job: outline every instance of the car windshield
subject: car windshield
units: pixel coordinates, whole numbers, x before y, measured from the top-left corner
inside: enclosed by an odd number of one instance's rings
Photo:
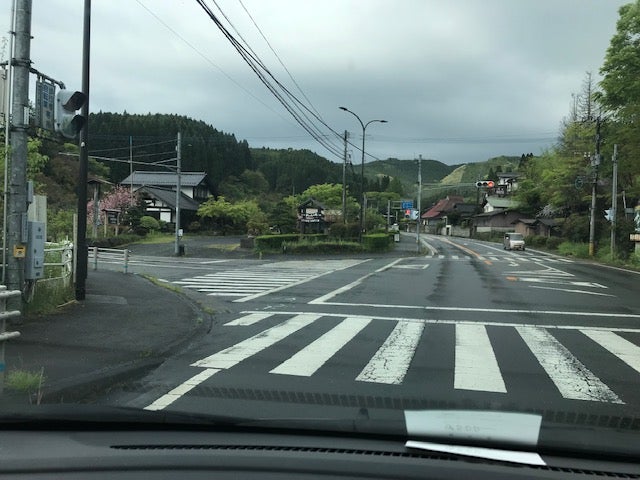
[[[0,64],[4,183],[2,324],[0,334],[0,415],[36,412],[38,406],[61,404],[80,419],[89,405],[108,422],[118,410],[143,423],[159,412],[189,421],[364,433],[375,438],[394,434],[409,439],[443,436],[542,449],[640,455],[640,119],[640,0],[510,0],[410,1],[117,0],[91,3],[78,0],[5,0],[0,6]],[[489,425],[506,436],[470,435]]]

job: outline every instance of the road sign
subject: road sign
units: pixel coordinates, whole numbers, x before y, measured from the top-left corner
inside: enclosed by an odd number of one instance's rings
[[[403,200],[402,203],[402,208],[403,210],[412,209],[413,207],[413,201],[409,200]]]
[[[52,131],[54,130],[54,119],[55,97],[55,85],[44,81],[38,80],[36,83],[36,94],[35,117],[36,125],[41,128]]]

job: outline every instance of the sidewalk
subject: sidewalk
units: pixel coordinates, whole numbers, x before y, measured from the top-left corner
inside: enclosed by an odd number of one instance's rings
[[[31,317],[22,317],[22,324],[10,327],[21,332],[21,337],[9,341],[6,346],[6,373],[16,370],[37,372],[44,368],[45,382],[42,403],[77,402],[107,389],[114,384],[135,378],[160,365],[167,356],[176,352],[210,327],[211,319],[186,297],[157,286],[140,276],[109,271],[90,271],[86,285],[86,299],[63,307],[53,314]],[[29,401],[26,394],[18,395],[6,388],[3,401]]]

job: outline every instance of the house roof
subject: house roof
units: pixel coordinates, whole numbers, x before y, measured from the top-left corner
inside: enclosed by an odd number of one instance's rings
[[[161,187],[166,186],[176,187],[177,179],[177,174],[173,172],[141,171],[135,171],[121,182],[121,185],[134,184],[132,185],[155,186]],[[182,187],[194,187],[199,185],[204,182],[207,176],[205,172],[181,172],[180,179]]]
[[[327,208],[326,206],[312,197],[311,197],[302,203],[298,205],[298,209],[312,205],[320,208],[321,209],[326,210]]]
[[[462,196],[448,196],[445,198],[440,200],[432,207],[423,214],[422,213],[421,218],[430,219],[437,218],[443,214],[453,211],[456,205],[464,203],[464,200]]]
[[[135,191],[139,192],[143,192],[156,199],[161,201],[174,210],[176,205],[176,194],[175,190],[164,188],[147,186],[143,186]],[[199,203],[182,193],[181,192],[180,203],[180,210],[184,210],[197,211],[199,207]]]

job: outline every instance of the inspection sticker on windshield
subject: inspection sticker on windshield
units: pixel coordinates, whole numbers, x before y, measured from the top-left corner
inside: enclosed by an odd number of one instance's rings
[[[475,440],[485,442],[497,442],[532,447],[537,446],[541,423],[541,416],[533,414],[485,411],[462,411],[448,410],[412,411],[404,411],[407,432],[409,436],[420,436],[449,438],[459,440]]]

